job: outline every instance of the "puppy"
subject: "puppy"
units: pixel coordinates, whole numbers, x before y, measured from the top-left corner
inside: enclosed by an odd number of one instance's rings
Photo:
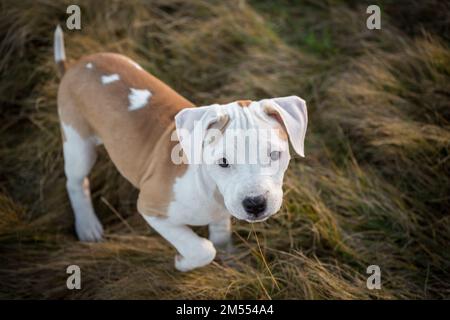
[[[104,230],[93,209],[90,193],[88,175],[96,161],[96,146],[103,144],[119,172],[139,190],[137,210],[151,226],[176,248],[175,267],[182,272],[207,265],[215,258],[216,247],[229,247],[231,242],[230,216],[251,222],[263,221],[278,211],[282,203],[282,185],[284,173],[290,160],[288,140],[297,154],[304,157],[304,141],[307,124],[307,110],[304,100],[294,96],[254,101],[243,100],[221,105],[197,107],[127,57],[111,53],[100,53],[86,56],[67,67],[62,30],[58,25],[54,37],[55,60],[62,78],[59,86],[57,101],[63,139],[64,167],[70,201],[74,212],[76,233],[81,241],[100,241]],[[187,225],[209,225],[209,240],[196,235]]]

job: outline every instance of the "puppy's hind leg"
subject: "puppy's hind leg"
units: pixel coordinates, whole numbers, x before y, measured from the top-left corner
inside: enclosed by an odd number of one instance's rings
[[[62,127],[65,140],[63,145],[63,149],[65,166],[65,172],[67,179],[67,188],[70,200],[75,216],[75,227],[79,240],[84,241],[101,241],[103,233],[103,228],[96,215],[93,208],[90,192],[88,176],[95,162],[97,156],[96,151],[96,140],[94,136],[84,138],[71,126],[62,123]]]

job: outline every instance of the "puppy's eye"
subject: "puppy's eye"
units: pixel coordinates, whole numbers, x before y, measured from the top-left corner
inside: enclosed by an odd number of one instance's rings
[[[219,158],[218,164],[220,167],[225,168],[229,167],[229,164],[226,158],[221,158],[220,160]]]
[[[270,156],[271,160],[275,161],[279,159],[281,155],[281,152],[279,151],[272,151],[271,153],[270,151]]]

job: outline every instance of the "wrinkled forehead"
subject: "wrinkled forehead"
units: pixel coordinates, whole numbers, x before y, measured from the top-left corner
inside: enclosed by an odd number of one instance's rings
[[[240,100],[226,105],[222,105],[222,112],[225,112],[228,116],[230,121],[228,125],[229,128],[248,130],[252,129],[280,131],[280,138],[285,138],[282,134],[284,131],[279,122],[274,118],[270,116],[264,111],[267,106],[267,101],[266,103],[258,101]]]
[[[245,145],[246,149],[252,147],[252,143],[256,143],[256,149],[268,149],[282,151],[288,148],[287,136],[283,128],[277,120],[267,115],[264,111],[264,107],[259,101],[250,101],[246,100],[235,102],[221,106],[223,112],[227,114],[229,119],[223,134],[222,143],[226,142],[225,149],[234,148],[235,150],[239,146]]]

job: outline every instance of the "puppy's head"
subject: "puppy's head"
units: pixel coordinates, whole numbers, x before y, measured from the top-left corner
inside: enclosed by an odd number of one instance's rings
[[[175,118],[178,136],[182,147],[190,164],[203,165],[207,176],[216,184],[218,196],[223,199],[225,205],[232,215],[239,219],[243,219],[251,222],[262,221],[274,214],[280,209],[282,202],[282,185],[284,173],[287,169],[290,158],[289,149],[289,140],[296,154],[304,156],[304,141],[307,124],[307,111],[305,101],[296,96],[285,97],[258,101],[239,101],[224,105],[215,104],[210,106],[184,109],[177,114]]]

